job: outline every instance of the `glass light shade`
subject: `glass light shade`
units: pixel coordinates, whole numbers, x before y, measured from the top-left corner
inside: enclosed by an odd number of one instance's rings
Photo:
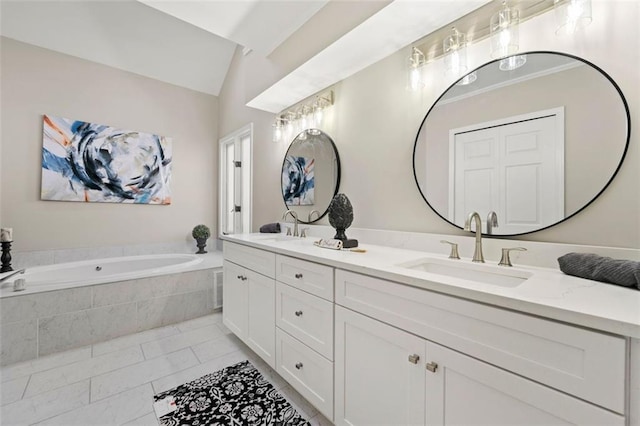
[[[283,134],[283,130],[282,119],[279,117],[277,117],[273,125],[272,124],[273,130],[272,128],[273,136],[273,142],[279,142],[282,140]]]
[[[456,83],[456,85],[462,86],[470,84],[477,80],[477,74],[475,71],[466,75]]]
[[[491,45],[491,56],[494,58],[500,58],[512,55],[518,52],[519,46],[519,10],[508,7],[504,1],[502,9],[492,16],[490,23]]]
[[[413,91],[417,91],[424,87],[425,85],[423,74],[424,70],[423,69],[426,61],[423,53],[417,48],[413,46],[411,55],[408,61],[408,86],[409,90]]]
[[[511,71],[521,67],[525,64],[527,60],[526,55],[514,55],[500,60],[499,65],[499,69],[502,71]]]
[[[592,15],[591,0],[554,0],[554,8],[557,26],[556,33],[558,35],[569,35],[586,26],[592,22]]]
[[[322,106],[320,101],[319,101],[314,104],[313,111],[314,123],[314,127],[320,127],[322,126],[323,116],[323,112],[324,108]]]
[[[466,49],[466,38],[465,34],[461,33],[454,27],[451,32],[451,33],[443,42],[443,48],[445,68],[445,72],[447,75],[460,76],[467,70]]]

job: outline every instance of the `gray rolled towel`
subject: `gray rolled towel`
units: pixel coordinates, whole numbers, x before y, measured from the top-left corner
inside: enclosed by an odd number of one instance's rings
[[[560,270],[566,274],[597,281],[638,289],[640,290],[640,262],[629,260],[613,259],[609,257],[605,257],[590,253],[569,253],[558,258]]]
[[[260,228],[260,232],[263,233],[280,233],[281,229],[280,224],[276,222],[277,223],[271,223],[263,225]]]

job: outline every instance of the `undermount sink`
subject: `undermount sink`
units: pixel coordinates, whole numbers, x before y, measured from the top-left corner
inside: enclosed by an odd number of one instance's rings
[[[464,261],[451,261],[435,259],[423,259],[418,261],[397,265],[398,266],[416,271],[419,271],[477,282],[504,287],[517,287],[531,277],[531,273],[525,271],[515,270],[509,270],[502,267],[489,265],[462,263]]]

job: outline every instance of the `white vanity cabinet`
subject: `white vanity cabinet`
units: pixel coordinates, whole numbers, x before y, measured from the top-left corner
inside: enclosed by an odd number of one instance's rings
[[[372,425],[376,424],[431,425],[625,425],[624,417],[478,360],[347,309],[336,306],[335,423],[341,425]]]
[[[627,338],[387,280],[343,269],[318,255],[299,259],[290,250],[283,254],[277,249],[259,249],[225,240],[225,277],[223,317],[225,324],[325,416],[340,425],[558,425],[562,424],[634,426],[633,382],[629,378],[630,364],[635,366]]]
[[[625,425],[625,339],[524,315],[345,271],[336,270],[336,303],[343,306],[336,306],[335,361],[335,424],[364,425],[389,423],[438,425],[453,424],[568,424]]]
[[[225,276],[223,294],[223,323],[265,361],[270,366],[274,369],[276,364],[275,345],[275,255],[270,252],[225,242],[224,247],[224,261],[223,268]]]

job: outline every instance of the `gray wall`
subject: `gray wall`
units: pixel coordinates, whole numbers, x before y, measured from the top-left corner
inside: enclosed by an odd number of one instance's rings
[[[335,85],[336,103],[333,108],[334,121],[325,129],[337,145],[343,169],[340,191],[348,195],[354,207],[354,227],[463,235],[462,231],[441,220],[423,201],[414,182],[412,166],[413,143],[421,121],[433,102],[453,81],[445,77],[442,59],[430,64],[427,69],[428,87],[416,94],[405,91],[406,61],[410,51],[408,47]],[[547,230],[521,237],[525,240],[636,248],[640,246],[640,152],[637,117],[640,106],[640,91],[637,80],[640,63],[640,36],[637,24],[640,13],[639,2],[609,1],[593,3],[593,22],[585,31],[572,37],[556,37],[553,12],[544,14],[523,23],[520,32],[521,51],[552,50],[570,53],[584,58],[603,68],[619,84],[627,99],[632,115],[632,134],[627,158],[616,179],[605,193],[586,210],[564,223]],[[271,143],[271,127],[273,115],[245,107],[246,85],[243,75],[248,72],[247,58],[236,52],[220,98],[220,126],[224,135],[253,120],[256,137],[254,148],[254,228],[279,218],[284,208],[279,192],[279,177],[281,162],[287,145]],[[474,68],[490,60],[488,39],[469,46],[468,52],[469,67]]]
[[[1,226],[14,228],[14,249],[19,251],[185,241],[191,240],[190,231],[195,224],[204,223],[212,227],[216,224],[218,107],[218,97],[204,94],[5,38],[1,38],[1,110],[0,207]],[[172,204],[168,206],[40,201],[40,192],[43,113],[104,124],[171,137],[173,141]]]

